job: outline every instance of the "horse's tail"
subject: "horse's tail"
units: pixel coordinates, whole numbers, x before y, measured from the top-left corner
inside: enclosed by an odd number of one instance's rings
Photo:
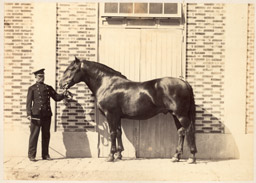
[[[189,90],[190,96],[190,105],[189,112],[190,124],[186,132],[186,138],[188,145],[195,154],[197,151],[195,139],[195,124],[196,112],[194,96],[193,90],[190,84],[186,81],[185,81]]]

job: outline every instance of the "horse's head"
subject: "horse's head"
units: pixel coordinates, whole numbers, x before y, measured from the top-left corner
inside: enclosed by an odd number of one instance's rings
[[[78,83],[82,80],[81,71],[80,73],[81,65],[81,61],[77,58],[75,56],[75,60],[71,62],[71,63],[64,72],[64,73],[60,81],[60,87],[63,89],[67,89],[71,87],[77,83]]]

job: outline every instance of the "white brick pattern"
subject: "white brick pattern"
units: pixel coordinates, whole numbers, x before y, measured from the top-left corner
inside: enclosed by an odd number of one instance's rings
[[[64,71],[73,59],[75,55],[79,58],[85,58],[92,61],[97,61],[97,22],[98,18],[97,13],[97,3],[58,3],[57,6],[57,79],[57,88],[59,87],[58,82]],[[95,111],[94,98],[90,91],[84,83],[80,83],[71,88],[70,90],[74,95],[74,101],[70,102],[71,106],[65,106],[63,102],[57,104],[57,131],[86,131],[86,128],[92,128],[96,125],[95,118]]]
[[[249,4],[248,9],[248,27],[247,53],[247,76],[246,101],[246,133],[253,133],[253,131],[254,125],[253,127],[254,119],[254,37],[255,37],[254,33],[255,29],[254,30],[255,21],[254,8],[255,8],[254,4]]]
[[[224,115],[224,75],[225,33],[225,5],[221,4],[191,4],[189,3],[187,7],[187,69],[186,67],[187,75],[187,79],[191,84],[194,90],[196,106],[196,131],[204,133],[223,133],[224,131],[223,119]]]
[[[16,127],[22,124],[28,125],[29,122],[26,117],[26,102],[27,90],[28,88],[34,80],[33,76],[31,73],[32,69],[33,55],[33,25],[32,27],[33,19],[32,17],[33,13],[33,4],[27,3],[5,3],[4,6],[4,73],[4,122],[5,128],[11,128]]]

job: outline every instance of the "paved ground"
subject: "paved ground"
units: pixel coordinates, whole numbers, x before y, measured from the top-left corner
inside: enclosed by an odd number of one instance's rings
[[[40,160],[40,159],[36,162],[31,162],[25,157],[10,157],[4,159],[4,179],[11,180],[82,180],[86,181],[90,180],[103,181],[115,180],[140,181],[147,181],[151,180],[158,181],[224,181],[253,181],[253,161],[237,160],[221,160],[217,161],[209,160],[198,160],[196,164],[189,165],[184,160],[178,163],[173,163],[168,159],[126,159],[119,161],[110,163],[101,158],[85,158],[63,159],[54,159],[50,161]]]

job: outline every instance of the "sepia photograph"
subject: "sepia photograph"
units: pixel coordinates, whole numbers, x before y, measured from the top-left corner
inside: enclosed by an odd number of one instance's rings
[[[233,181],[254,182],[254,130],[254,93],[255,3],[241,2],[230,3],[218,2],[154,1],[69,1],[6,1],[1,2],[2,17],[1,64],[1,117],[1,129],[2,181],[57,181],[151,181],[190,182]]]

